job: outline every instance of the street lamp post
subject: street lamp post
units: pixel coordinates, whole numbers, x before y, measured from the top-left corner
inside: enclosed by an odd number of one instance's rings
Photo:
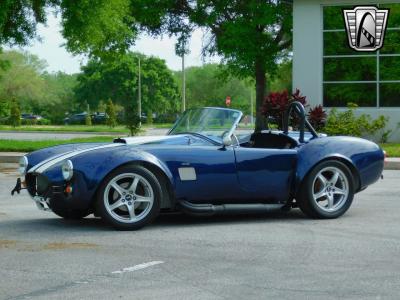
[[[250,90],[250,98],[251,114],[251,123],[253,126],[254,122],[254,109],[253,96],[253,92],[254,91]]]
[[[183,113],[186,109],[186,82],[185,65],[185,55],[183,52],[182,57],[182,111]]]
[[[142,104],[141,101],[141,64],[140,55],[138,58],[138,106],[139,122],[139,126],[141,126],[141,109],[142,111],[141,104]]]

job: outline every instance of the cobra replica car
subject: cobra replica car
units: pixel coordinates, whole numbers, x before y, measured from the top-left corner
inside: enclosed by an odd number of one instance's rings
[[[33,152],[21,158],[19,170],[24,178],[19,180],[12,193],[25,188],[40,209],[49,210],[64,218],[79,219],[93,213],[119,229],[137,229],[151,222],[163,211],[180,211],[194,215],[210,215],[226,213],[239,213],[262,212],[299,207],[307,216],[324,219],[337,218],[345,213],[352,204],[354,194],[361,191],[378,180],[381,176],[384,164],[384,152],[374,143],[363,139],[350,137],[329,137],[317,134],[306,120],[303,105],[294,101],[286,113],[283,131],[263,131],[256,133],[237,129],[243,113],[234,109],[214,108],[191,109],[185,112],[166,136],[118,138],[111,143],[89,143],[62,145]],[[289,131],[289,116],[294,114],[299,123],[299,131]]]

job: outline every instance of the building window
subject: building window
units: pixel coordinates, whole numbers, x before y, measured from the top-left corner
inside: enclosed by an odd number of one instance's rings
[[[353,6],[323,6],[323,12],[323,93],[323,102],[326,107],[345,107],[350,103],[354,103],[361,107],[400,107],[400,4],[381,4],[380,7],[390,9],[386,34],[383,48],[375,52],[357,52],[349,47],[343,18],[342,9],[349,9]]]

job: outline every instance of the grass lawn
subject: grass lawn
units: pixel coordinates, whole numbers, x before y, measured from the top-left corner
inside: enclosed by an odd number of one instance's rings
[[[97,137],[83,138],[79,138],[67,140],[47,140],[29,141],[23,140],[25,141],[13,140],[0,140],[0,152],[29,152],[44,148],[58,145],[63,144],[75,143],[92,142],[112,142],[114,138],[113,136],[95,136]]]
[[[27,131],[31,132],[35,131],[44,132],[42,131],[57,132],[96,132],[123,133],[127,133],[130,131],[124,126],[119,126],[112,128],[105,125],[95,125],[91,126],[81,125],[34,125],[15,127],[4,125],[0,125],[0,131]],[[142,129],[155,128],[171,128],[173,124],[150,124],[152,125],[143,124]]]
[[[400,144],[390,143],[386,144],[380,144],[381,148],[385,150],[386,151],[389,158],[392,157],[400,157]]]

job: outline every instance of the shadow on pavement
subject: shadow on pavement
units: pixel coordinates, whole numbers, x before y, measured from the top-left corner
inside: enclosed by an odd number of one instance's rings
[[[275,212],[260,214],[219,215],[208,217],[202,217],[190,216],[178,213],[161,214],[152,224],[145,227],[141,230],[158,230],[161,228],[171,228],[205,226],[222,226],[238,224],[259,223],[286,222],[313,221],[302,214],[300,210],[296,209],[287,213],[281,212]],[[90,216],[81,220],[65,220],[56,216],[53,218],[44,218],[17,220],[9,219],[1,221],[2,229],[8,227],[18,231],[46,231],[50,230],[55,231],[77,231],[82,232],[82,230],[87,232],[102,231],[114,231],[115,229],[104,222],[100,218],[96,218]]]

